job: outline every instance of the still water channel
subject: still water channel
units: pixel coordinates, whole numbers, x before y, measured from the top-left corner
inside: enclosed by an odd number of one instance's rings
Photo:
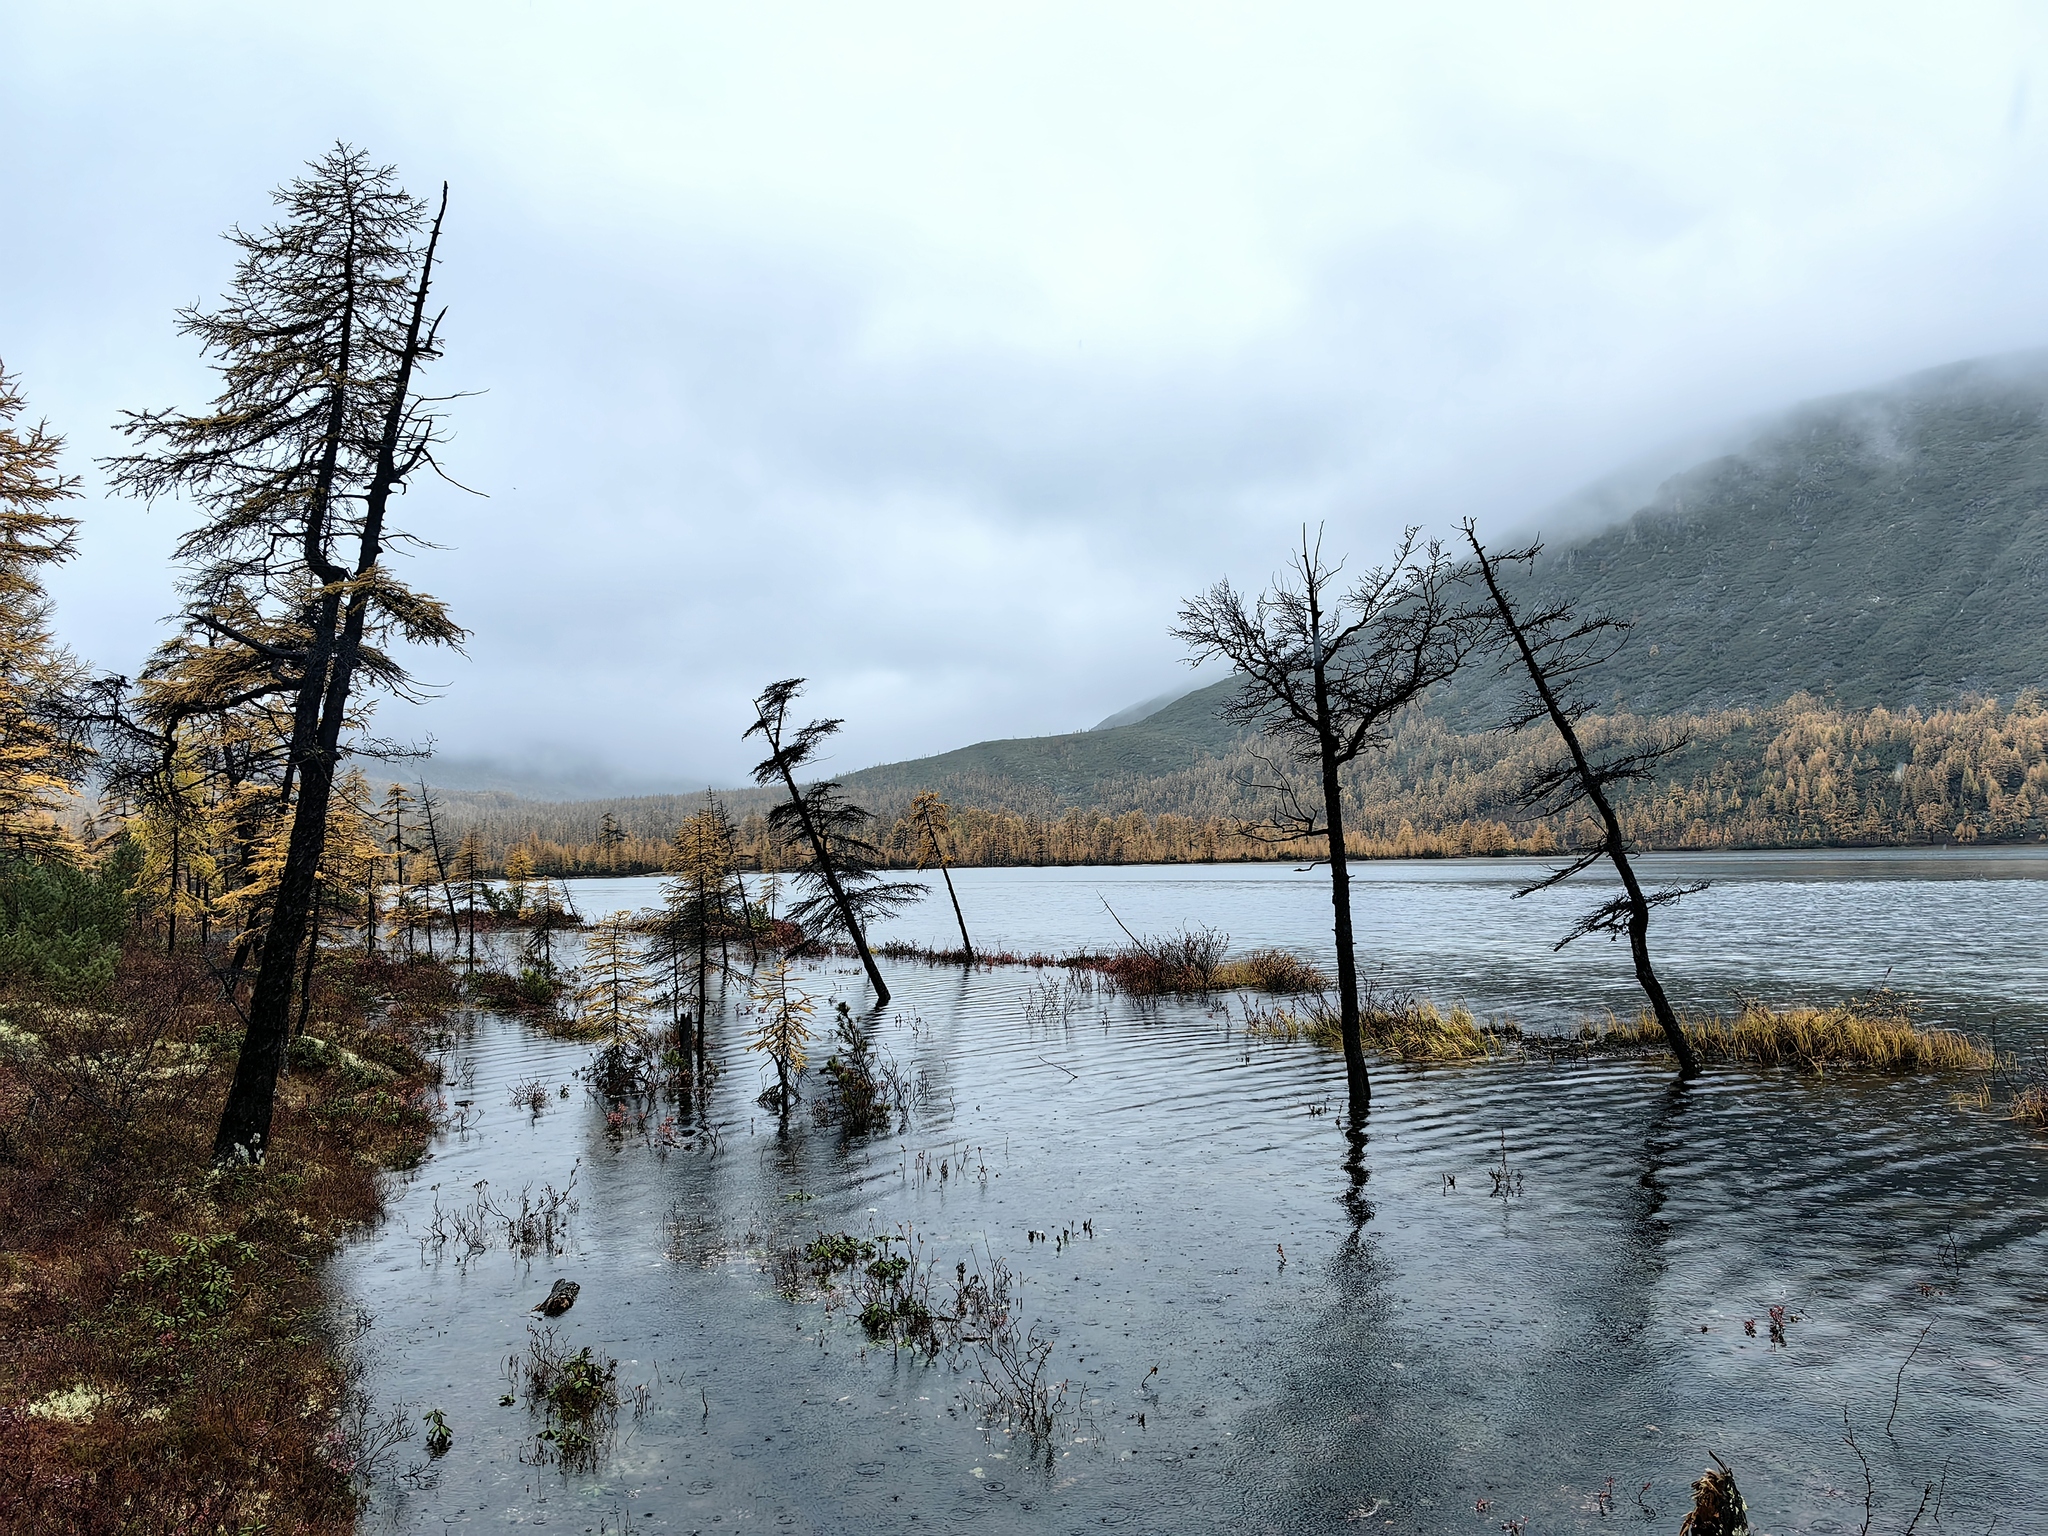
[[[735,1009],[711,1021],[726,1073],[667,1139],[616,1135],[575,1076],[591,1052],[488,1014],[470,1019],[449,1050],[450,1092],[474,1117],[393,1193],[388,1220],[336,1261],[380,1402],[445,1411],[453,1449],[411,1479],[403,1456],[377,1488],[371,1530],[527,1525],[572,1531],[1474,1532],[1676,1528],[1710,1452],[1734,1464],[1760,1531],[1859,1531],[1865,1522],[1865,1473],[1844,1437],[1844,1412],[1870,1468],[1877,1530],[1902,1530],[1934,1483],[1921,1531],[2048,1530],[2048,1143],[1949,1101],[1955,1082],[1720,1070],[1683,1089],[1652,1063],[1505,1063],[1428,1069],[1381,1065],[1362,1145],[1343,1125],[1341,1062],[1315,1047],[1248,1043],[1233,1008],[1090,997],[1046,1016],[1042,972],[894,966],[875,1040],[923,1088],[906,1131],[848,1141],[800,1107],[783,1128],[754,1102],[764,1080]],[[1661,919],[1656,948],[1681,1005],[1723,1007],[1742,994],[1823,1000],[1889,980],[1949,1022],[2039,1062],[2048,1034],[2047,855],[2000,851],[1672,858],[1652,863],[1714,887]],[[1636,1005],[1625,950],[1602,941],[1549,950],[1593,887],[1511,901],[1533,865],[1479,861],[1368,864],[1357,872],[1361,960],[1386,982],[1544,1029]],[[939,1269],[1006,1260],[1070,1390],[1051,1459],[979,1422],[967,1373],[870,1343],[852,1318],[778,1293],[771,1255],[820,1232],[912,1231]],[[960,899],[980,945],[1052,951],[1114,944],[1117,918],[1140,933],[1208,923],[1243,950],[1272,943],[1327,956],[1327,883],[1283,866],[956,871]],[[613,1454],[592,1474],[530,1464],[537,1420],[501,1399],[535,1305],[559,1276],[582,1284],[561,1338],[616,1358],[629,1399]],[[577,1200],[566,1252],[523,1259],[498,1246],[461,1262],[427,1238],[435,1209],[569,1184]],[[586,915],[654,904],[655,880],[576,882]],[[942,891],[886,935],[957,943]],[[818,998],[868,999],[857,968],[835,961],[801,977]],[[542,1112],[512,1106],[512,1086],[547,1084]],[[1522,1193],[1488,1194],[1504,1154]],[[1769,1339],[1771,1307],[1786,1309],[1785,1344]]]

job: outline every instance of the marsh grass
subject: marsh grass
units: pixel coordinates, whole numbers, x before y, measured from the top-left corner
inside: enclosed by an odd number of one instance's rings
[[[2035,1084],[2021,1089],[2015,1093],[2009,1105],[2007,1117],[2036,1131],[2048,1132],[2048,1085]]]
[[[879,957],[938,966],[969,965],[980,969],[1017,968],[1066,971],[1078,981],[1083,976],[1099,977],[1102,984],[1130,996],[1195,995],[1224,991],[1296,996],[1328,989],[1329,978],[1303,958],[1280,948],[1263,948],[1234,959],[1224,959],[1230,938],[1217,930],[1191,927],[1161,938],[1139,937],[1113,951],[1023,952],[997,947],[978,950],[970,957],[960,949],[935,949],[903,941],[886,941],[873,949]],[[827,946],[823,950],[841,958],[853,958],[851,946]]]
[[[1462,1004],[1446,1010],[1429,1000],[1367,988],[1360,1007],[1361,1034],[1366,1048],[1400,1061],[1445,1063],[1490,1059],[1512,1053],[1522,1036],[1514,1024],[1484,1025]],[[1285,1042],[1306,1041],[1332,1049],[1342,1048],[1339,1009],[1325,992],[1317,991],[1293,1008],[1264,1005],[1251,998],[1243,998],[1246,1033],[1253,1038]]]
[[[1989,1071],[2000,1064],[1989,1044],[1960,1032],[1915,1023],[1909,1002],[1894,991],[1880,990],[1828,1006],[1772,1006],[1750,998],[1733,1017],[1688,1017],[1681,1024],[1702,1060],[1759,1067],[1865,1067],[1893,1073]],[[1587,1024],[1573,1037],[1526,1036],[1513,1022],[1483,1023],[1460,1004],[1446,1009],[1428,999],[1369,988],[1361,999],[1361,1030],[1367,1048],[1392,1059],[1410,1062],[1460,1062],[1527,1054],[1656,1054],[1668,1049],[1660,1026],[1651,1014]],[[1289,1006],[1269,1004],[1251,996],[1241,996],[1245,1032],[1250,1038],[1286,1042],[1305,1041],[1335,1050],[1342,1045],[1337,1007],[1328,993],[1318,991]],[[2038,1124],[2048,1116],[2048,1088],[2038,1086],[2015,1093],[2009,1112],[2012,1119]],[[1958,1094],[1957,1103],[1987,1109],[1992,1103],[1988,1081],[1973,1094]]]
[[[1240,959],[1223,962],[1215,971],[1213,981],[1214,989],[1282,995],[1296,995],[1325,992],[1330,984],[1328,978],[1312,965],[1290,952],[1275,947],[1254,951]]]
[[[1998,1064],[1989,1044],[1957,1031],[1928,1027],[1914,1022],[1910,1004],[1900,994],[1884,989],[1822,1007],[1795,1004],[1777,1007],[1747,998],[1734,1018],[1690,1017],[1681,1022],[1686,1036],[1703,1060],[1767,1067],[1795,1066],[1810,1069],[1852,1065],[1895,1073],[1985,1071]],[[1584,1025],[1577,1040],[1598,1049],[1657,1051],[1665,1048],[1661,1027],[1647,1012],[1631,1020]]]

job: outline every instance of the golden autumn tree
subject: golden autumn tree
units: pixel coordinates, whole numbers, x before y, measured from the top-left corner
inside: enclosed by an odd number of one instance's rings
[[[640,1025],[651,1005],[648,984],[634,941],[631,914],[620,910],[598,921],[589,931],[576,999],[584,1030],[616,1043]]]
[[[174,751],[169,762],[153,775],[153,791],[126,824],[143,857],[135,885],[135,897],[142,911],[163,920],[166,951],[176,950],[181,919],[199,925],[211,917],[215,901],[222,895],[217,808],[209,796],[202,769],[189,749]]]
[[[683,1051],[702,1057],[704,1049],[703,1022],[708,1006],[710,972],[716,967],[722,975],[730,970],[728,947],[734,937],[746,934],[746,896],[738,874],[734,829],[720,802],[707,793],[705,807],[682,822],[671,843],[668,876],[662,884],[663,903],[654,920],[649,957],[664,977],[659,1001],[665,1003]]]
[[[791,980],[791,963],[784,958],[768,966],[756,979],[752,996],[758,1025],[746,1048],[765,1054],[776,1069],[777,1085],[763,1094],[761,1101],[786,1114],[798,1097],[794,1083],[807,1066],[810,1037],[810,1018],[816,1006],[810,996]]]
[[[43,585],[43,569],[74,557],[77,520],[57,510],[77,493],[77,478],[61,474],[57,463],[64,441],[41,422],[23,429],[14,424],[27,404],[15,377],[0,367],[0,848],[19,856],[68,853],[73,845],[56,820],[55,810],[82,777],[91,755],[66,706],[84,681],[76,660],[54,642],[49,626],[51,605]]]

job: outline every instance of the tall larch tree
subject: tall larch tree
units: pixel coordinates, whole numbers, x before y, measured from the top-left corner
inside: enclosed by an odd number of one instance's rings
[[[420,392],[419,370],[440,355],[440,316],[427,311],[447,190],[437,211],[403,191],[392,168],[375,166],[362,151],[340,144],[273,195],[281,216],[261,229],[228,232],[241,258],[220,307],[181,310],[179,331],[197,340],[222,380],[210,409],[131,412],[122,427],[136,451],[107,461],[114,486],[150,502],[177,495],[200,511],[201,522],[179,540],[186,631],[244,651],[289,685],[291,727],[280,792],[291,807],[288,847],[262,942],[243,1045],[214,1141],[217,1161],[260,1160],[267,1145],[300,954],[311,921],[333,789],[350,727],[361,721],[360,684],[406,691],[407,675],[382,647],[393,637],[417,644],[458,645],[464,635],[440,603],[399,581],[386,556],[405,536],[386,522],[391,499],[434,463],[439,403]]]

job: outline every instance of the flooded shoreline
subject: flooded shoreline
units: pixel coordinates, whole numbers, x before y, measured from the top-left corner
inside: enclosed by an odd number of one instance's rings
[[[393,1197],[389,1220],[337,1260],[338,1289],[366,1313],[374,1395],[446,1412],[455,1439],[446,1457],[379,1485],[369,1530],[468,1524],[590,1529],[1007,1530],[1402,1530],[1595,1529],[1611,1518],[1674,1530],[1710,1451],[1735,1463],[1760,1530],[1857,1530],[1863,1519],[1863,1474],[1842,1436],[1844,1407],[1872,1470],[1880,1524],[1904,1525],[1925,1482],[1944,1475],[1947,1522],[2014,1526],[2048,1499],[2037,1457],[2048,1393],[2042,1276],[2048,1269],[2048,1149],[2010,1125],[1954,1108],[1940,1079],[1721,1070],[1684,1089],[1648,1062],[1510,1063],[1423,1069],[1380,1065],[1363,1136],[1343,1124],[1341,1064],[1313,1048],[1252,1042],[1219,1006],[1084,994],[1063,1009],[1029,1008],[1030,973],[888,967],[898,1004],[871,1028],[915,1089],[908,1126],[851,1141],[802,1104],[783,1127],[752,1101],[762,1084],[735,1010],[710,1021],[725,1074],[699,1102],[669,1107],[670,1127],[617,1128],[574,1076],[590,1051],[490,1015],[473,1018],[448,1053],[452,1088],[477,1111]],[[1001,1258],[1019,1277],[1020,1315],[1057,1334],[1052,1364],[1070,1388],[1051,1454],[978,1419],[968,1369],[872,1342],[849,1311],[778,1290],[776,1255],[819,1234],[908,1231],[941,1275]],[[537,1420],[507,1395],[506,1360],[526,1349],[531,1309],[560,1276],[583,1286],[558,1328],[566,1344],[616,1358],[628,1399],[611,1456],[590,1474],[531,1464]],[[995,936],[1064,942],[1094,884],[1140,929],[1208,899],[1178,871],[1088,871],[1084,880],[962,883],[962,899]],[[577,1198],[562,1252],[520,1256],[499,1244],[462,1260],[423,1238],[433,1205],[567,1181]],[[1267,909],[1229,888],[1244,945],[1288,929],[1313,886],[1275,883]],[[1503,975],[1494,1007],[1572,1006],[1607,984],[1596,970],[1576,991]],[[1900,917],[1978,881],[1866,880]],[[800,977],[820,997],[861,997],[856,968],[827,962]],[[1491,895],[1465,891],[1466,935],[1481,950],[1498,927]],[[1673,948],[1758,920],[1755,903],[1712,920]],[[1977,917],[2033,889],[2002,885],[1975,895]],[[536,1114],[511,1092],[537,1079],[553,1090]],[[1831,884],[1809,913],[1856,906]],[[2012,951],[2003,987],[2042,962]],[[1398,893],[1429,924],[1421,878]],[[2015,1039],[2040,1027],[2015,1001]]]

